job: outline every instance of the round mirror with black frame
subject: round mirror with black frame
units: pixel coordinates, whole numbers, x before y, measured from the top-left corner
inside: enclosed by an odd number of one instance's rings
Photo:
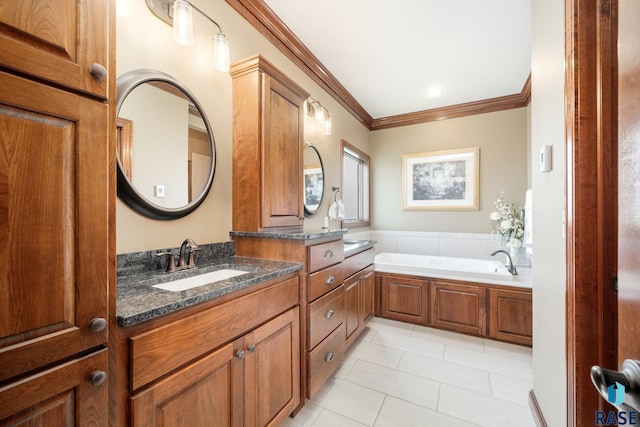
[[[164,220],[178,219],[191,213],[203,202],[211,187],[215,171],[216,159],[215,143],[212,130],[204,111],[193,94],[182,84],[167,74],[154,70],[141,69],[128,72],[117,79],[117,159],[118,169],[117,192],[119,197],[136,212],[153,219]]]
[[[303,184],[304,194],[304,205],[305,217],[311,217],[317,213],[323,200],[324,188],[324,169],[322,160],[319,152],[316,147],[307,142],[304,147],[303,154],[304,161],[303,166],[304,186]]]

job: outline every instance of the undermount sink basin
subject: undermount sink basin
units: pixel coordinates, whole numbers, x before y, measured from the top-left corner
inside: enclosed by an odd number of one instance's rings
[[[153,287],[169,291],[176,292],[192,289],[201,286],[250,273],[248,271],[229,269],[222,269],[207,273],[176,280],[155,285]]]

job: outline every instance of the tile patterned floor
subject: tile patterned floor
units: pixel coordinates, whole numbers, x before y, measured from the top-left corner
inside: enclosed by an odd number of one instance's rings
[[[319,393],[292,419],[285,420],[284,427],[459,427],[485,426],[490,427],[522,427],[535,426],[528,405],[528,393],[532,386],[532,356],[529,348],[378,318],[374,318],[351,349],[343,363]]]

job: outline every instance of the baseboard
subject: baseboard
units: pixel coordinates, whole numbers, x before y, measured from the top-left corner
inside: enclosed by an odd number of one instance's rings
[[[529,406],[535,423],[537,427],[547,427],[547,424],[545,420],[541,409],[538,403],[537,399],[533,390],[529,390]]]

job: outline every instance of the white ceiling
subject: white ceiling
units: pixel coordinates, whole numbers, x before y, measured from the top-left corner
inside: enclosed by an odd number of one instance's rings
[[[531,60],[530,0],[263,0],[366,110],[374,119],[520,93],[530,72]],[[437,98],[426,97],[426,90],[435,84],[444,88],[444,94]]]

